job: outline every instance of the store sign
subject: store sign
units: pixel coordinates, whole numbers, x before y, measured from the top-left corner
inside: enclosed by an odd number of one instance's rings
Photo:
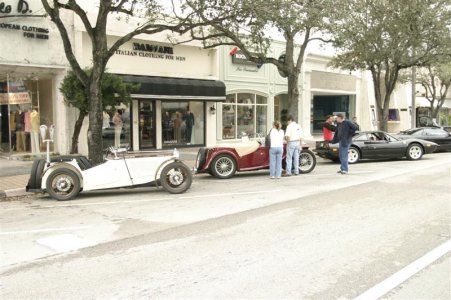
[[[0,94],[0,103],[1,105],[8,104],[20,104],[31,103],[31,99],[29,93],[27,92],[21,92],[19,93],[4,93]]]
[[[186,57],[174,55],[174,49],[173,47],[142,43],[132,43],[132,50],[126,50],[120,49],[116,50],[115,54],[118,55],[135,56],[137,57],[150,58],[179,61],[186,61]]]
[[[23,32],[23,36],[27,38],[30,38],[48,40],[49,38],[49,31],[47,28],[37,27],[25,25],[16,24],[0,23],[0,29],[10,30],[15,31],[19,31]]]
[[[242,51],[236,51],[232,56],[232,63],[235,64],[244,65],[257,66],[257,64],[248,60]],[[252,54],[254,55],[253,52]]]
[[[0,14],[10,14],[14,13],[21,14],[29,14],[33,13],[27,1],[23,0],[19,0],[15,6],[16,10],[13,9],[13,5],[11,5],[9,1],[1,1],[0,4]]]

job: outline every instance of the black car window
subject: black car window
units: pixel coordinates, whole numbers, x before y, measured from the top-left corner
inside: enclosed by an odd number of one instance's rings
[[[358,141],[367,141],[368,139],[368,138],[367,134],[360,134],[356,136],[353,139],[353,140]]]
[[[438,129],[434,129],[430,128],[432,129],[425,129],[424,131],[426,136],[448,136],[448,133],[445,131],[441,129],[437,128]]]
[[[410,134],[414,136],[419,136],[424,135],[424,130],[422,129],[420,130],[414,131]]]
[[[393,142],[398,140],[394,137],[388,134],[386,134],[386,138],[389,142]]]

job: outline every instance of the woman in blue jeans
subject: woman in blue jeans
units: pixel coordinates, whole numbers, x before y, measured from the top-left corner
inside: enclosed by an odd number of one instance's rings
[[[284,132],[281,128],[281,124],[279,121],[275,121],[272,128],[270,132],[270,136],[271,140],[270,145],[270,179],[280,179],[282,172],[282,160],[283,152]]]

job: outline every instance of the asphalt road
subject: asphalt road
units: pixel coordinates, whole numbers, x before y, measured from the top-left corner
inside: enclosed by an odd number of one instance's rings
[[[197,176],[191,189],[183,195],[171,195],[157,189],[128,189],[81,194],[78,199],[70,202],[58,202],[45,197],[1,203],[1,276],[3,299],[43,298],[47,299],[124,298],[264,298],[343,299],[354,298],[380,285],[385,286],[406,269],[417,268],[417,261],[450,241],[451,153],[428,155],[422,161],[406,161],[366,162],[351,166],[349,175],[336,174],[338,165],[321,160],[313,173],[279,180],[269,180],[266,171],[241,174],[230,180],[217,180],[207,175]],[[395,286],[382,292],[384,298],[450,299],[450,253],[446,251]]]

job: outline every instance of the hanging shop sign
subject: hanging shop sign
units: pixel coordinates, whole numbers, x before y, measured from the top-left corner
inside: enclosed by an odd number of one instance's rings
[[[29,38],[47,40],[49,39],[49,30],[46,28],[30,26],[26,25],[16,24],[0,23],[0,29],[22,32],[24,37]]]
[[[256,72],[261,68],[262,64],[258,64],[254,62],[248,60],[243,52],[235,47],[235,49],[234,47],[230,53],[230,54],[232,58],[232,64],[239,65],[236,69],[237,71]],[[251,54],[255,55],[254,53]]]
[[[116,50],[115,54],[118,55],[134,56],[138,57],[158,59],[166,60],[181,61],[186,61],[186,57],[180,56],[175,55],[174,48],[169,46],[163,46],[154,44],[140,43],[132,43],[132,49],[128,50],[120,49]]]
[[[0,94],[0,103],[1,105],[8,104],[20,104],[31,103],[31,99],[29,93],[27,92],[20,92],[18,93],[4,93]]]

